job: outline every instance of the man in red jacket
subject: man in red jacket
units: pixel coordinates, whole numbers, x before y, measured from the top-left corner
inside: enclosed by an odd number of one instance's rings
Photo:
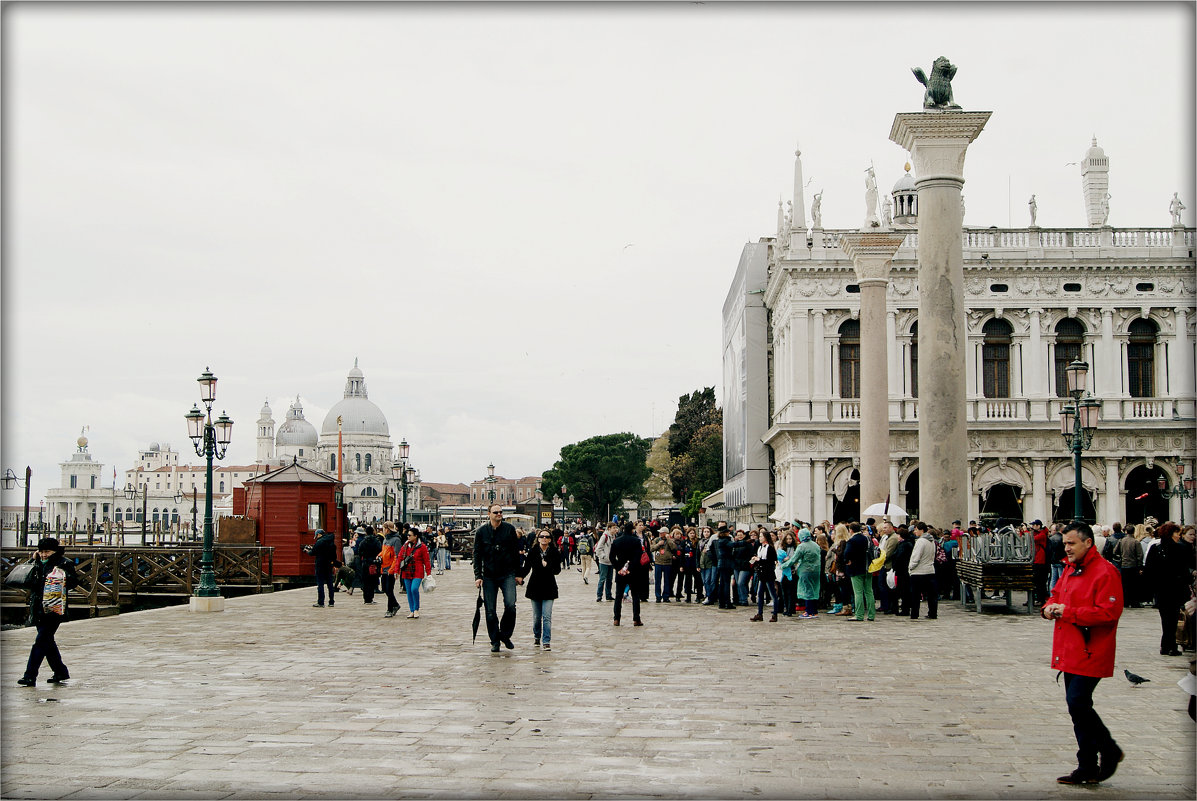
[[[1101,678],[1112,676],[1116,645],[1116,631],[1123,605],[1121,578],[1117,569],[1104,559],[1093,546],[1093,531],[1086,523],[1072,522],[1063,531],[1064,551],[1069,564],[1041,611],[1042,618],[1054,620],[1052,667],[1063,672],[1068,707],[1078,745],[1078,769],[1056,780],[1063,784],[1096,784],[1112,776],[1124,755],[1093,707],[1093,691]]]

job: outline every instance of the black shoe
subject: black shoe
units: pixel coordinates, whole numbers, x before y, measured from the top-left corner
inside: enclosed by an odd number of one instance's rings
[[[597,597],[596,600],[596,602],[600,602],[600,604],[603,600],[603,598],[601,597]]]
[[[1100,757],[1100,764],[1097,773],[1097,781],[1103,781],[1113,776],[1117,769],[1118,765],[1124,758],[1125,754],[1117,745],[1112,743],[1109,750],[1101,752]]]
[[[665,603],[670,603],[671,601],[671,599],[667,597],[665,598],[664,598],[662,602]]]
[[[499,652],[500,648],[498,643],[492,643],[490,649],[492,653],[494,653]]]
[[[734,610],[737,608],[736,605],[729,604],[726,608],[729,610]]]
[[[657,603],[661,603],[662,601],[662,599],[660,598],[656,598],[655,601]]]
[[[328,603],[328,607],[331,607],[335,606],[335,603],[331,601]]]
[[[59,684],[70,679],[69,674],[65,675],[60,675],[56,674],[47,680],[50,684]]]
[[[501,641],[505,647],[509,650],[513,650],[515,646],[510,638],[505,638],[501,640]]]
[[[311,606],[314,608],[323,608],[325,605],[322,603],[316,603]]]
[[[1061,784],[1076,785],[1089,785],[1098,784],[1100,780],[1095,774],[1078,768],[1071,773],[1065,776],[1058,777],[1057,782]]]
[[[36,679],[29,679],[23,677],[17,680],[17,684],[21,686],[32,687],[36,685]]]

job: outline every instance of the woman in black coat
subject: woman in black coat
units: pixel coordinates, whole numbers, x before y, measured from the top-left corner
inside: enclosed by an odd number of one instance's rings
[[[647,598],[649,569],[649,564],[641,564],[642,560],[641,555],[648,553],[642,541],[635,533],[633,524],[629,522],[612,544],[610,556],[616,583],[614,607],[614,625],[619,626],[625,589],[630,587],[633,611],[633,626],[643,625],[640,619],[640,605],[642,597]]]
[[[532,602],[534,646],[542,646],[544,651],[550,651],[552,607],[559,595],[556,577],[560,572],[562,557],[550,533],[543,529],[536,532],[536,543],[526,556],[520,575],[525,578],[525,596]]]
[[[43,660],[48,662],[53,672],[49,683],[59,683],[70,678],[55,640],[56,631],[66,616],[67,593],[77,585],[77,575],[74,563],[63,556],[63,549],[56,538],[43,538],[39,542],[32,569],[27,577],[25,586],[29,592],[29,609],[28,622],[36,627],[37,635],[31,649],[24,675],[17,683],[22,686],[35,686],[37,675]]]
[[[1145,566],[1145,576],[1149,584],[1154,587],[1156,607],[1161,620],[1160,655],[1181,656],[1175,637],[1180,610],[1187,599],[1190,591],[1193,553],[1181,539],[1181,528],[1175,523],[1170,521],[1161,525],[1157,533],[1160,537],[1160,542],[1150,549]]]

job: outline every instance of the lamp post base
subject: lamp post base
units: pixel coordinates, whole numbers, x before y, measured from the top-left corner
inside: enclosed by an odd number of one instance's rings
[[[219,596],[207,597],[195,596],[191,596],[189,600],[189,608],[191,612],[222,612],[225,608],[225,599]]]

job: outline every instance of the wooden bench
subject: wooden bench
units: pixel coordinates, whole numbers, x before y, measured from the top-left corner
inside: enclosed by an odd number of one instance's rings
[[[1004,592],[1007,607],[1012,609],[1012,592],[1016,590],[1027,592],[1026,610],[1028,614],[1033,613],[1034,602],[1033,598],[1034,592],[1033,567],[1028,563],[985,563],[961,560],[957,562],[957,572],[961,587],[961,605],[968,606],[966,587],[973,590],[973,598],[976,612],[980,612],[982,607],[982,595],[986,592]]]

